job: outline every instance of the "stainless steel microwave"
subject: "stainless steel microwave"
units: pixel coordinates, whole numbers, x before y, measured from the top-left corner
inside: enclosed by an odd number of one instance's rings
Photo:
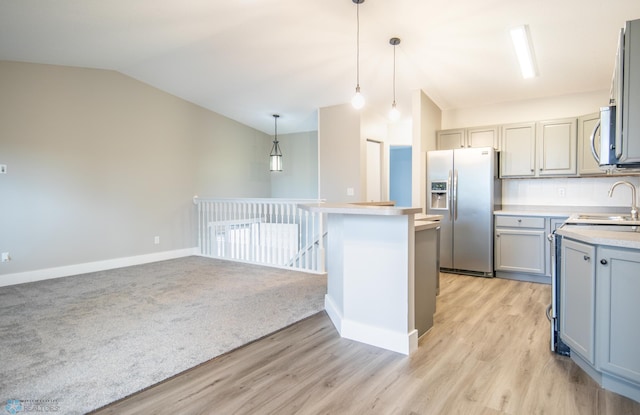
[[[640,62],[640,19],[626,22],[625,28],[620,31],[618,48],[616,59],[609,106],[600,109],[600,120],[596,125],[591,135],[591,147],[593,155],[603,169],[640,169],[640,66],[636,66],[636,62]],[[600,131],[600,145],[596,144],[598,128]]]

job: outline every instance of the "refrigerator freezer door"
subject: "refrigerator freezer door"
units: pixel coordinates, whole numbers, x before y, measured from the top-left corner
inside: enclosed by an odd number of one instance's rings
[[[472,149],[454,150],[454,163],[457,176],[455,191],[455,219],[453,229],[453,240],[455,244],[453,252],[453,268],[480,272],[493,276],[493,211],[495,164],[495,154],[492,148],[470,148]]]
[[[431,189],[431,185],[432,181],[446,181],[448,184],[447,192],[449,201],[448,204],[449,209],[445,211],[441,210],[431,210],[427,205],[427,214],[433,214],[444,215],[441,221],[440,244],[440,266],[444,268],[453,268],[453,218],[452,211],[453,207],[451,202],[452,192],[453,150],[427,151],[427,189]]]

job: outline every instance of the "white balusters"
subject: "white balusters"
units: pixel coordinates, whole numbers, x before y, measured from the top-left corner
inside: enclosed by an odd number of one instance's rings
[[[296,269],[312,272],[324,272],[324,251],[322,215],[299,209],[298,204],[317,203],[317,200],[253,199],[204,199],[195,197],[194,202],[197,206],[199,251],[201,255]]]

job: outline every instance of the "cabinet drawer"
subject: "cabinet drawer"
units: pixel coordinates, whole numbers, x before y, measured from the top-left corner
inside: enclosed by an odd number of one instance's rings
[[[495,221],[495,227],[513,227],[532,228],[536,228],[545,229],[545,218],[543,217],[512,216],[496,216]]]

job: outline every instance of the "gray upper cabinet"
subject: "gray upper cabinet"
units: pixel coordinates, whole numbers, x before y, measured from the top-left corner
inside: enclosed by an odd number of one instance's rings
[[[477,127],[466,129],[454,129],[437,131],[436,136],[436,146],[438,150],[444,150],[462,148],[492,147],[498,149],[499,142],[498,138],[499,130],[497,126],[491,126],[487,127]]]
[[[436,136],[436,148],[439,150],[446,150],[462,148],[466,146],[466,130],[462,129],[455,129],[453,130],[445,130],[437,131]]]
[[[441,150],[474,147],[493,147],[500,152],[500,178],[524,178],[598,176],[612,175],[611,171],[600,169],[591,152],[590,136],[599,119],[600,113],[593,113],[576,118],[566,118],[532,122],[507,124],[503,125],[442,130],[436,132],[436,149]],[[599,132],[596,136],[596,144],[598,149],[600,137]],[[625,171],[625,175],[637,175],[640,173]]]
[[[604,174],[603,170],[600,169],[598,164],[592,154],[591,147],[591,135],[596,124],[600,118],[600,113],[594,113],[578,118],[578,174],[583,175]],[[600,130],[599,128],[595,138],[596,148],[600,149]]]
[[[577,122],[576,117],[556,120],[543,121],[537,122],[536,131],[537,135],[536,140],[536,144],[538,152],[537,162],[538,172],[539,176],[564,176],[577,174]]]
[[[577,122],[575,118],[563,119],[504,125],[501,134],[501,177],[536,177],[559,176],[575,176],[577,172]]]
[[[535,123],[520,123],[504,125],[501,129],[501,142],[500,169],[501,177],[530,177],[535,176],[535,149],[536,127]]]
[[[492,147],[499,150],[499,128],[496,126],[491,126],[487,127],[483,127],[471,128],[467,129],[467,147],[471,147],[475,148],[482,147]]]

